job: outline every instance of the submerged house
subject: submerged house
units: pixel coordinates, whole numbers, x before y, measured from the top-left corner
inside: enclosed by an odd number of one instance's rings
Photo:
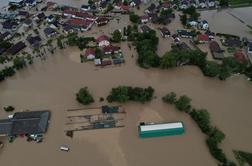
[[[50,116],[50,112],[48,111],[31,111],[27,112],[18,112],[14,113],[13,117],[8,119],[1,119],[0,122],[0,136],[7,136],[11,137],[19,135],[24,135],[29,134],[27,135],[38,134],[42,134],[46,132],[48,127],[48,123]]]
[[[150,124],[140,123],[139,127],[138,125],[138,129],[139,137],[142,138],[147,138],[154,137],[169,136],[180,135],[184,133],[184,126],[182,122],[172,122],[174,123],[170,123],[152,124],[152,123]]]
[[[167,29],[169,28],[163,27],[159,29],[160,31],[160,33],[163,38],[166,38],[170,37],[171,34],[169,30]]]
[[[221,49],[219,45],[216,41],[211,41],[209,45],[210,50],[214,59],[220,60],[224,58],[224,53],[223,55],[224,51],[224,50]]]
[[[152,29],[146,25],[144,25],[140,27],[140,32],[143,33],[149,33]]]
[[[229,47],[240,47],[242,43],[241,43],[240,39],[236,38],[229,38],[224,41],[223,45]]]
[[[7,50],[7,54],[8,53],[12,55],[15,55],[16,54],[26,47],[25,43],[21,41],[19,41],[19,42],[15,44]]]
[[[103,35],[99,36],[96,40],[97,44],[98,42],[99,47],[102,47],[110,45],[109,37],[105,35]]]
[[[34,47],[38,48],[40,45],[42,41],[43,40],[39,37],[41,36],[33,36],[29,35],[26,40],[27,40],[32,47]]]

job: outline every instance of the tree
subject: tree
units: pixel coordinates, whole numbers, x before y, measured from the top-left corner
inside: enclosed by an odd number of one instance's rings
[[[97,48],[95,50],[95,57],[98,59],[102,58],[102,53],[101,49]]]
[[[173,92],[172,92],[168,94],[163,97],[162,99],[165,103],[174,104],[176,101],[176,94]]]
[[[177,60],[175,54],[172,52],[166,52],[161,59],[160,64],[161,68],[167,69],[168,68],[175,67],[177,64]]]
[[[122,38],[122,35],[120,31],[119,30],[115,30],[113,33],[113,37],[112,38],[114,42],[120,42]]]
[[[16,109],[12,106],[6,106],[8,107],[4,107],[4,110],[7,112],[11,112],[15,110]]]
[[[180,16],[180,20],[183,26],[184,24],[184,27],[187,23],[187,15],[185,14],[181,15]]]
[[[210,132],[209,136],[212,140],[213,141],[217,144],[223,142],[221,141],[225,138],[225,134],[221,131],[215,127],[216,128],[212,129],[211,134]]]
[[[188,97],[184,95],[182,96],[180,96],[180,97],[175,103],[176,108],[181,111],[187,111],[185,112],[189,111],[190,107],[191,109],[190,101],[191,103],[191,99]]]
[[[63,49],[63,45],[61,40],[63,40],[61,38],[57,38],[57,44],[60,49]]]
[[[13,63],[14,64],[13,67],[17,70],[19,70],[25,67],[26,66],[26,62],[24,57],[18,57],[18,56],[14,58]]]
[[[14,69],[14,67],[5,67],[2,71],[3,76],[5,77],[9,77],[13,76],[16,72]]]
[[[140,17],[133,12],[132,12],[129,14],[129,18],[132,23],[139,23]]]
[[[204,75],[211,77],[216,77],[220,72],[220,65],[217,63],[213,61],[207,61],[207,62],[203,70]]]
[[[87,87],[84,87],[83,89],[82,87],[76,95],[76,100],[80,103],[85,104],[83,105],[87,105],[94,102],[94,100],[90,93],[89,92]]]
[[[219,5],[222,7],[228,7],[229,5],[229,0],[219,0]]]
[[[110,94],[107,98],[108,102],[111,102],[116,101],[122,103],[124,103],[128,101],[129,99],[128,91],[128,87],[124,86],[120,86],[116,88],[112,88],[112,92],[111,90]]]
[[[219,76],[218,76],[220,80],[226,80],[229,76],[230,78],[231,74],[230,70],[226,67],[222,66],[220,70]]]
[[[210,120],[210,115],[207,110],[201,109],[202,110],[197,110],[193,109],[190,113],[190,115],[198,125],[202,132],[208,135],[211,131]]]

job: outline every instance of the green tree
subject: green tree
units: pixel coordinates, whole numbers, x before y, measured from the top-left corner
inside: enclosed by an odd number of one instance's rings
[[[98,60],[99,59],[103,57],[102,50],[98,48],[96,48],[95,51],[95,56]]]
[[[202,132],[206,134],[209,134],[211,132],[210,119],[210,115],[207,110],[201,109],[202,110],[197,110],[193,109],[190,113],[190,115],[198,125]]]
[[[190,101],[191,103],[191,99],[188,97],[184,95],[182,96],[180,96],[180,97],[175,103],[176,108],[181,111],[187,111],[185,112],[189,111],[190,107],[191,109]]]
[[[160,64],[161,68],[165,68],[163,69],[174,67],[177,65],[177,60],[176,56],[174,52],[169,52],[165,53],[161,59]]]
[[[4,110],[7,112],[11,112],[15,110],[16,109],[12,106],[6,106],[8,107],[4,107]]]
[[[129,18],[132,23],[139,23],[140,19],[140,17],[133,12],[132,11],[129,15]]]
[[[18,57],[18,56],[14,58],[13,63],[13,67],[17,70],[24,69],[22,68],[26,67],[26,62],[24,57]]]
[[[107,98],[108,102],[111,102],[116,101],[122,103],[124,103],[128,101],[129,99],[128,91],[128,87],[124,86],[120,86],[116,88],[112,88],[112,92],[111,90],[110,94]]]
[[[13,76],[16,72],[14,69],[14,67],[5,67],[2,71],[3,76],[5,77],[9,77]]]
[[[207,61],[207,62],[203,70],[204,75],[211,77],[216,77],[220,72],[220,65],[217,63],[213,61]]]
[[[80,103],[85,104],[83,105],[87,105],[94,102],[94,100],[90,93],[89,92],[87,87],[84,87],[83,89],[82,87],[76,95],[76,100]]]
[[[180,16],[180,20],[182,24],[182,25],[186,26],[187,22],[187,15],[185,14],[181,15]]]
[[[122,35],[120,31],[119,30],[115,30],[113,33],[113,37],[112,38],[114,42],[120,42],[122,38]]]
[[[176,101],[176,94],[173,92],[172,92],[168,94],[163,97],[162,99],[165,103],[174,104]]]

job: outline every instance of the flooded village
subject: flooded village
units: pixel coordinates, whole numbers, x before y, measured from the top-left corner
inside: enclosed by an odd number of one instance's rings
[[[42,0],[2,0],[0,4],[0,37],[0,163],[11,166],[22,165],[81,165],[126,166],[177,165],[203,165],[212,166],[225,163],[227,165],[243,165],[235,150],[252,154],[252,133],[248,131],[252,125],[251,117],[252,79],[251,67],[252,55],[252,22],[251,17],[252,7],[232,8],[221,8],[220,3],[215,1],[142,1],[57,0],[48,1]],[[192,114],[194,108],[198,110],[206,109],[210,117],[210,123],[225,134],[225,139],[216,147],[222,150],[228,160],[222,162],[219,156],[214,156],[207,141],[210,134],[206,134]],[[176,92],[178,100],[181,95],[189,96],[191,100],[190,113],[179,111],[177,106],[165,103],[163,98],[170,92]],[[188,54],[201,54],[205,56],[206,66],[194,63],[186,56],[181,56],[180,52]],[[120,95],[113,98],[113,92],[122,93],[123,88],[132,91],[127,99],[119,100]],[[89,97],[89,101],[83,101],[80,91]],[[234,70],[222,72],[230,63]],[[151,45],[147,42],[153,39],[158,41]],[[180,55],[181,59],[165,58]],[[158,128],[167,127],[163,133]],[[210,66],[218,66],[218,72]],[[156,46],[154,54],[150,48]],[[250,166],[251,160],[247,159],[246,163]],[[149,128],[155,133],[148,133]],[[115,90],[122,88],[120,92]],[[241,159],[243,153],[239,153]]]

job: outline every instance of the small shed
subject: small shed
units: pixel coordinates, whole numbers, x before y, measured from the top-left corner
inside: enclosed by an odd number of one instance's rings
[[[171,122],[169,123],[149,124],[145,124],[141,123],[138,128],[139,133],[139,137],[142,138],[158,137],[165,136],[169,136],[180,135],[184,133],[184,126],[182,122]]]

